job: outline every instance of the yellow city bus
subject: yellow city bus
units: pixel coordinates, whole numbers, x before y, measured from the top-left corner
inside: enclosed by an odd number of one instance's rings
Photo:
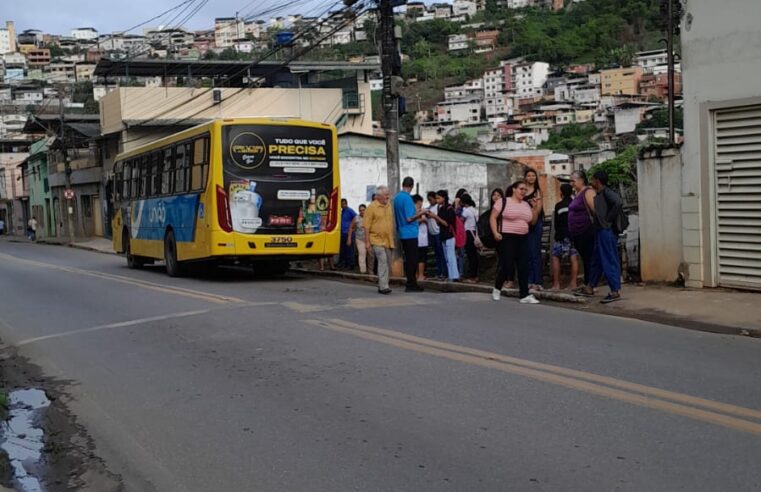
[[[253,265],[255,272],[273,274],[285,272],[291,260],[326,257],[338,253],[340,240],[339,175],[337,138],[335,126],[292,119],[235,118],[214,120],[118,155],[114,167],[114,188],[113,247],[116,252],[125,254],[129,268],[138,268],[162,259],[170,276],[181,276],[192,263],[227,263]]]

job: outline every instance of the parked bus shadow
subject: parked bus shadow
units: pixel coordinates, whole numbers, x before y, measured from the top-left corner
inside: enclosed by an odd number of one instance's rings
[[[218,283],[264,282],[284,282],[303,281],[304,276],[296,272],[288,272],[281,274],[257,274],[252,267],[229,265],[210,266],[204,265],[189,265],[186,271],[182,277],[192,279]],[[154,265],[145,265],[142,270],[158,275],[167,276],[165,268],[163,264],[156,264]]]

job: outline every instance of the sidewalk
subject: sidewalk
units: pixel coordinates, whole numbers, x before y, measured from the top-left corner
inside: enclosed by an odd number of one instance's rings
[[[38,238],[35,242],[39,244],[45,244],[63,246],[109,254],[115,254],[111,240],[103,238],[78,238],[72,245],[66,240],[58,238]],[[0,236],[0,240],[17,243],[33,243],[24,236],[5,236]]]
[[[761,339],[761,292],[757,293],[724,289],[691,289],[671,287],[660,285],[639,286],[630,284],[622,286],[623,300],[606,306],[592,301],[584,309],[615,316],[623,316],[709,332],[750,336]],[[602,288],[597,291],[601,293],[608,290]]]
[[[622,288],[623,300],[605,306],[599,303],[607,291],[607,287],[602,286],[595,297],[589,298],[575,296],[567,292],[540,291],[534,294],[538,299],[562,304],[568,308],[594,312],[601,314],[645,320],[694,330],[726,334],[741,335],[761,338],[761,293],[746,292],[723,289],[687,289],[657,285],[643,286],[628,284]],[[481,292],[491,294],[492,286],[483,284],[452,283],[428,280],[421,282],[422,286],[430,290],[446,292]],[[342,271],[319,271],[311,269],[300,268],[291,270],[304,274],[357,281],[376,282],[376,276]],[[518,297],[517,289],[503,289],[503,296]],[[404,278],[392,278],[392,285],[404,285]]]

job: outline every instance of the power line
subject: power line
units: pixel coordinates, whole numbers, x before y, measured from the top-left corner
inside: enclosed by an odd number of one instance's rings
[[[301,57],[320,46],[322,42],[351,23],[354,19],[350,16],[319,38],[311,45],[303,48],[262,76],[265,78],[275,73],[296,59]],[[132,127],[137,128],[146,126],[150,123],[157,120],[162,116],[193,102],[204,95],[209,93],[212,89],[211,88],[191,98],[190,100],[184,101],[143,122]],[[231,76],[232,79],[236,77],[272,55],[284,48],[281,46],[271,50],[267,54],[243,68]],[[359,16],[371,9],[365,6],[363,1],[351,7],[346,7],[338,13],[351,13],[355,16]],[[189,120],[214,106],[213,102],[212,104],[184,118],[173,122],[173,125],[179,125]],[[306,34],[313,24],[321,25],[333,19],[335,15],[318,22],[314,22],[304,27],[298,36],[294,37],[294,41],[298,38]],[[245,89],[250,88],[250,84],[249,87],[242,87],[227,99],[229,101],[233,98],[240,95]],[[122,145],[143,139],[141,138],[136,138],[122,142]],[[341,2],[340,0],[330,6],[329,9]]]
[[[121,31],[117,31],[106,38],[104,41],[114,38],[118,34],[123,35],[139,27],[141,27],[155,20],[160,18],[169,13],[179,8],[188,3],[193,2],[197,0],[184,0],[184,1],[165,11],[145,21],[135,25],[125,30]]]
[[[172,23],[197,1],[200,0],[191,0],[191,2],[177,14],[167,23],[168,27],[163,30],[167,31],[163,36],[159,36],[154,42],[161,44],[165,41],[170,38],[174,31],[178,30],[194,16],[207,4],[209,0],[202,0],[173,27],[172,28]],[[149,52],[154,47],[149,44],[149,47],[139,51],[126,59],[127,62]]]
[[[265,78],[281,69],[296,59],[301,57],[318,47],[323,41],[331,36],[351,23],[353,19],[348,19],[338,25],[316,41],[313,45],[306,47],[264,75]],[[174,122],[176,126],[211,108],[215,104],[212,104],[183,119],[178,122]],[[247,87],[242,87],[238,91],[228,98],[228,101],[235,97],[240,95]],[[366,8],[360,12],[360,15],[370,9]]]
[[[191,98],[165,110],[153,117],[133,127],[134,128],[146,126],[153,121],[157,120],[162,116],[193,102],[213,89],[208,89]],[[316,45],[307,50],[302,52],[281,64],[277,66],[271,71],[264,75],[265,78],[280,69],[294,59],[305,54],[318,46],[325,39],[347,25],[353,19],[349,19],[319,40]],[[233,74],[230,78],[234,78],[277,53],[286,47],[277,45],[268,52],[254,61]],[[299,39],[308,33],[312,27],[319,27],[330,20],[330,18],[319,20],[304,26],[298,34],[293,39],[293,41]],[[178,94],[161,104],[164,108],[173,101],[183,98],[185,94]],[[330,5],[325,13],[341,2],[340,0]],[[140,139],[134,139],[122,142],[125,144]],[[185,121],[199,113],[197,113],[180,121]],[[353,11],[348,7],[343,10],[349,11]],[[242,91],[237,91],[232,97],[240,93]],[[227,71],[219,75],[227,75]]]

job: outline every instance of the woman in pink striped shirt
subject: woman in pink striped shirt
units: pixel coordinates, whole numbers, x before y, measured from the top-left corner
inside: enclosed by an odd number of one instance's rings
[[[506,191],[507,197],[494,203],[490,219],[490,224],[494,237],[497,242],[497,251],[500,261],[500,268],[497,274],[493,291],[493,300],[500,300],[502,286],[517,264],[517,277],[519,288],[520,302],[526,304],[536,304],[540,302],[529,292],[528,283],[529,255],[529,247],[528,240],[529,226],[537,222],[542,206],[541,199],[535,199],[533,206],[524,201],[524,197],[528,190],[525,181],[519,180],[512,184]]]

